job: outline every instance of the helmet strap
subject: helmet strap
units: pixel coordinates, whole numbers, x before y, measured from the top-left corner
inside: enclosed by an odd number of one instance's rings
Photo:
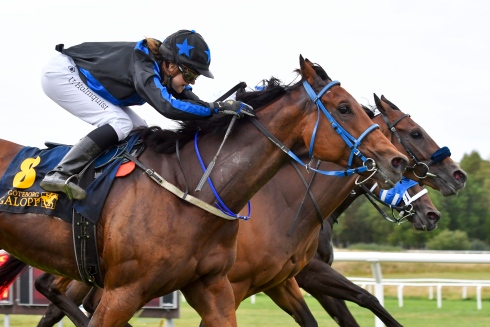
[[[176,69],[172,72],[169,70],[170,62],[166,61],[163,61],[162,64],[163,75],[163,79],[162,81],[164,85],[168,88],[173,89],[171,85],[171,83],[172,79],[180,73],[179,69],[176,66]]]

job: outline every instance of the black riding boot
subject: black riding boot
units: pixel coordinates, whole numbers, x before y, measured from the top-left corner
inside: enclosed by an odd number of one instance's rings
[[[116,133],[110,125],[105,125],[98,128],[90,133],[71,148],[58,165],[53,170],[46,174],[40,185],[44,190],[54,192],[62,192],[66,194],[71,198],[76,199],[82,199],[86,197],[86,191],[70,180],[67,182],[70,177],[79,173],[88,163],[94,159],[103,151],[113,144],[117,142],[118,138]]]

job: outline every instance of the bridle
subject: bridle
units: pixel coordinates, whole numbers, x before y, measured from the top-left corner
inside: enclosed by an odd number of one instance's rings
[[[406,168],[407,170],[412,171],[415,176],[419,179],[419,184],[423,186],[423,180],[428,177],[436,177],[438,176],[429,172],[429,166],[440,162],[446,158],[451,156],[451,152],[447,146],[440,148],[434,152],[431,156],[431,160],[427,163],[420,161],[407,145],[405,141],[401,138],[395,126],[403,119],[411,116],[408,114],[404,114],[397,119],[392,123],[390,123],[387,116],[382,113],[380,113],[382,117],[389,129],[403,147],[408,155],[414,162],[415,164]]]

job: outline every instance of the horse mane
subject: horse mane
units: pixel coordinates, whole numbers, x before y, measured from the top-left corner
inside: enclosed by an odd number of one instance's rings
[[[320,77],[322,80],[327,81],[332,81],[332,80],[328,75],[326,72],[319,64],[313,63],[313,67],[315,71]]]
[[[157,126],[148,127],[142,130],[142,137],[146,144],[158,153],[175,153],[177,141],[180,148],[194,138],[198,131],[200,136],[211,133],[224,135],[232,117],[228,115],[217,115],[208,119],[202,120],[190,120],[178,122],[177,130],[164,130]],[[272,77],[268,80],[263,80],[264,85],[268,85],[263,90],[246,92],[244,84],[236,93],[236,99],[244,102],[252,106],[255,112],[259,111],[267,105],[290,91],[293,88],[300,84],[298,83],[292,86],[284,85],[276,77]],[[235,123],[241,123],[246,120],[242,118]]]
[[[374,106],[367,106],[363,104],[360,104],[361,106],[371,119],[372,119],[376,116],[375,112],[377,108]]]
[[[237,91],[235,96],[236,100],[244,102],[252,106],[256,112],[259,110],[280,97],[281,96],[287,93],[291,90],[291,86],[283,85],[280,80],[272,76],[269,80],[263,80],[260,82],[261,86],[261,90],[250,91],[246,91],[246,89],[242,88]]]
[[[142,130],[142,137],[146,144],[158,153],[175,153],[178,140],[179,149],[194,138],[198,131],[200,135],[211,134],[225,134],[231,120],[231,116],[227,115],[216,115],[209,119],[201,120],[191,120],[178,122],[178,126],[176,130],[164,130],[157,126],[148,127]],[[264,79],[261,83],[263,87],[261,90],[253,91],[245,91],[245,84],[237,91],[235,96],[236,100],[244,102],[252,106],[256,113],[277,99],[302,85],[302,80],[293,84],[285,85],[278,78],[272,77],[268,80]],[[312,64],[315,71],[324,81],[331,81],[328,75],[322,67],[317,64]],[[242,118],[237,121],[237,123],[243,123],[246,119]],[[300,76],[300,68],[294,71]]]

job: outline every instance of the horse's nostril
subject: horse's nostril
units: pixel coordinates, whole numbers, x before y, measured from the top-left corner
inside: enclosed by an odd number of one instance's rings
[[[461,171],[459,170],[458,170],[454,172],[453,177],[457,180],[463,182],[465,182],[467,178],[467,175]]]
[[[440,214],[435,212],[431,212],[427,213],[427,218],[432,221],[436,221],[435,222],[439,221],[440,217]]]
[[[394,168],[401,169],[401,170],[405,169],[407,163],[404,159],[400,157],[395,157],[397,158],[392,159],[391,163]]]

